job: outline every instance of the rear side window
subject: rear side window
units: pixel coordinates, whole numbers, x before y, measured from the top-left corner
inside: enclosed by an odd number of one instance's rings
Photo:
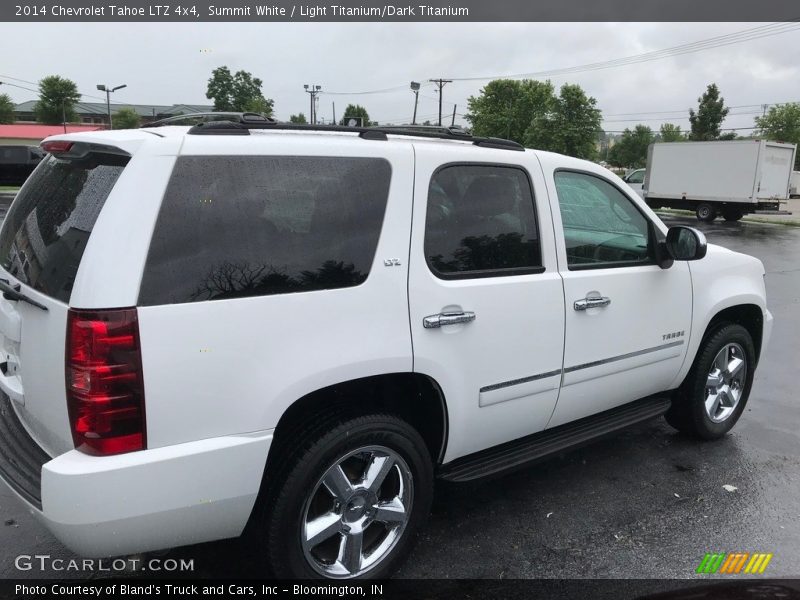
[[[438,277],[446,279],[512,275],[542,271],[541,253],[534,210],[534,201],[530,182],[526,173],[521,168],[489,165],[451,165],[443,168],[434,174],[429,186],[425,233],[425,254],[429,266]]]
[[[48,157],[42,161],[11,205],[0,235],[0,264],[15,277],[39,291],[63,302],[68,302],[76,274],[87,243],[98,216],[122,171],[127,160],[117,156],[109,157],[110,164],[104,164],[104,156],[94,154],[91,161],[74,162]]]
[[[158,305],[299,292],[355,286],[365,282],[373,262],[389,192],[391,169],[387,160],[376,158],[324,157],[288,157],[190,156],[178,159],[161,208],[150,247],[139,298],[139,305]]]

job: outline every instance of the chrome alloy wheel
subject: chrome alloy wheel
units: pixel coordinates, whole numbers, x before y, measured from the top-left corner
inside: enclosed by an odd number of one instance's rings
[[[725,421],[735,410],[741,398],[745,384],[747,372],[746,356],[742,347],[736,343],[727,343],[718,353],[713,362],[707,378],[705,404],[705,409],[712,422],[719,423]]]
[[[349,578],[361,575],[374,568],[391,553],[404,531],[409,519],[413,500],[413,481],[410,469],[401,456],[391,449],[381,446],[367,446],[351,452],[336,461],[324,474],[305,503],[300,535],[304,556],[312,568],[321,575],[331,578]]]

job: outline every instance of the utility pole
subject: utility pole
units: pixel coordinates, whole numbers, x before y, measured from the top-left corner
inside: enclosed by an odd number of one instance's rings
[[[763,108],[762,117],[765,117],[767,109],[769,105],[770,104],[762,104],[762,110]]]
[[[438,79],[430,79],[429,81],[434,83],[437,85],[439,97],[438,123],[440,127],[442,123],[442,90],[445,85],[453,81],[440,78]]]
[[[410,89],[414,92],[415,96],[414,110],[412,120],[412,125],[416,125],[416,119],[418,103],[418,98],[420,87],[420,83],[412,81],[410,84]]]
[[[310,120],[311,124],[316,124],[316,104],[317,96],[320,92],[322,88],[318,85],[313,85],[305,84],[304,87],[305,91],[310,94]]]
[[[107,98],[107,104],[108,126],[109,130],[113,129],[112,128],[112,118],[110,106],[110,93],[111,93],[124,88],[128,86],[125,84],[111,88],[108,86],[99,83],[96,87],[100,91],[105,91]]]
[[[336,102],[332,102],[332,120],[334,125],[336,125],[335,103]]]
[[[452,116],[451,125],[452,128],[455,124],[455,119],[457,107],[457,104],[454,104],[453,112]]]

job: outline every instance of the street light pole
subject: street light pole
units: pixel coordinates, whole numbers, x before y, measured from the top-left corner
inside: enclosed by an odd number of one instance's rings
[[[110,131],[112,128],[112,118],[110,106],[110,93],[111,93],[124,88],[128,86],[125,84],[111,88],[108,86],[101,84],[96,85],[97,90],[106,92],[107,99],[107,110],[109,129]]]
[[[304,88],[306,92],[310,94],[310,120],[311,124],[316,124],[316,98],[322,89],[320,85],[314,85],[304,84]]]
[[[418,103],[418,96],[420,88],[420,83],[412,81],[410,85],[411,90],[414,92],[415,96],[414,111],[412,119],[412,125],[416,125],[416,119]]]

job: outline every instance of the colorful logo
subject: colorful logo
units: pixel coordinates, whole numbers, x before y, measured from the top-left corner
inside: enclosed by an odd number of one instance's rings
[[[696,570],[696,574],[759,574],[764,573],[773,556],[773,553],[706,553]]]

